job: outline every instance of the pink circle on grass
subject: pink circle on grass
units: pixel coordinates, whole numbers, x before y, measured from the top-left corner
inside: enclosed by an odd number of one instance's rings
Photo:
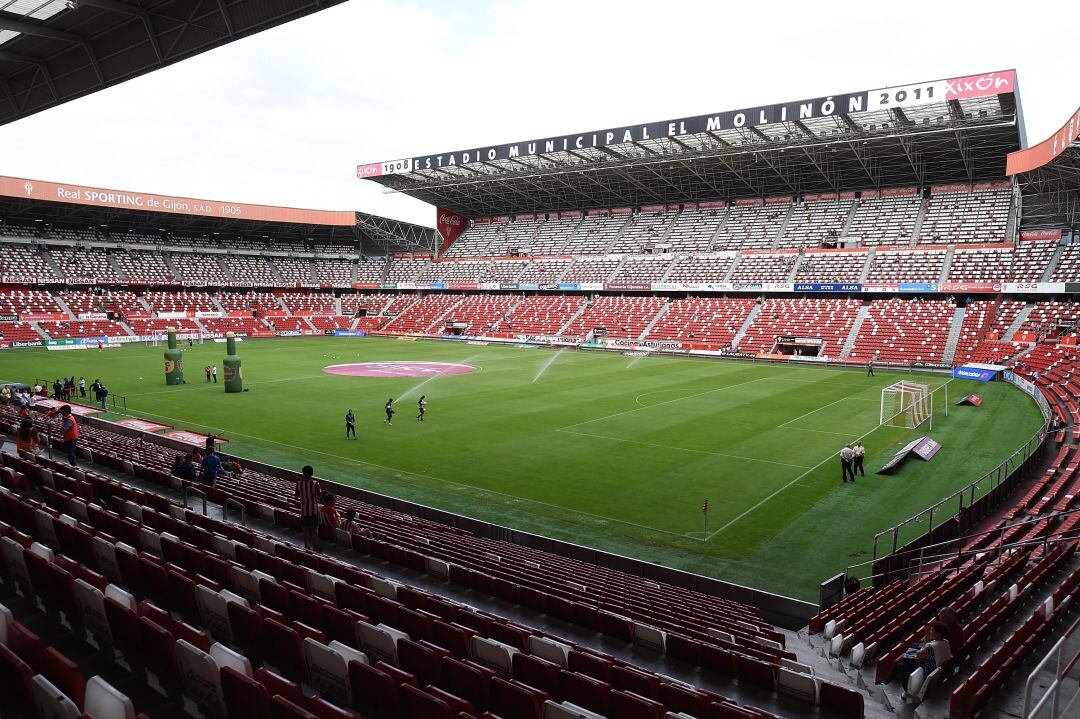
[[[325,372],[336,375],[391,378],[396,377],[424,377],[463,374],[476,371],[476,367],[466,364],[435,362],[411,361],[388,361],[386,362],[367,362],[332,365],[322,368]]]

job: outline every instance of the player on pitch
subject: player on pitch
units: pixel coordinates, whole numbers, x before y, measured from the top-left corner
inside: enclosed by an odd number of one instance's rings
[[[385,406],[386,419],[383,422],[392,426],[392,418],[394,414],[393,402],[393,398],[389,398]]]
[[[350,408],[345,416],[346,434],[346,439],[351,438],[355,440],[356,438],[355,417],[352,409]]]
[[[422,395],[418,401],[418,414],[416,418],[417,421],[423,422],[425,417],[427,400],[426,402],[426,395]]]

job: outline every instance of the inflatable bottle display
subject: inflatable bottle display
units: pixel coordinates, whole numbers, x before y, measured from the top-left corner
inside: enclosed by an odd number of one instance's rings
[[[227,353],[223,360],[224,382],[224,389],[226,393],[243,392],[243,382],[241,364],[241,360],[236,351],[236,338],[233,332],[226,333]]]
[[[176,333],[176,329],[172,327],[167,327],[168,339],[168,344],[164,354],[165,379],[167,385],[175,385],[184,384],[183,363],[182,351],[177,348]]]

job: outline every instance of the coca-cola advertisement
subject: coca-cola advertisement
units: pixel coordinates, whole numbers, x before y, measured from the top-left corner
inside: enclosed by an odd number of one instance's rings
[[[468,219],[447,209],[437,208],[437,227],[443,241],[438,254],[442,255],[453,243],[468,227]]]

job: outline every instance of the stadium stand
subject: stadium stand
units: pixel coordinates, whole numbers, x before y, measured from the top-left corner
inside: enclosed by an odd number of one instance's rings
[[[714,239],[726,217],[727,210],[718,203],[702,203],[697,206],[691,205],[685,206],[682,212],[677,215],[666,241],[671,244],[673,250],[677,252],[708,252],[712,250]]]
[[[437,322],[441,320],[453,306],[462,300],[463,295],[457,294],[429,294],[412,303],[398,315],[385,325],[384,329],[391,331],[424,334],[432,330]]]
[[[652,283],[661,281],[672,264],[674,259],[672,255],[651,256],[628,257],[609,281],[613,284],[621,283],[632,286],[636,284],[647,286]]]
[[[852,361],[863,362],[873,358],[883,362],[942,362],[948,333],[953,317],[954,305],[946,300],[915,301],[899,299],[885,299],[871,301],[868,315],[861,326],[848,358]]]
[[[673,301],[649,332],[648,339],[687,342],[718,349],[729,346],[757,302],[750,298],[689,297]]]
[[[798,253],[788,251],[784,253],[741,253],[731,276],[731,282],[782,282],[787,280],[799,256]]]
[[[706,283],[724,281],[735,262],[736,255],[730,254],[723,255],[695,255],[679,256],[674,262],[666,277],[667,282],[695,282]]]
[[[592,300],[581,314],[574,318],[562,333],[564,336],[582,338],[597,330],[605,331],[608,338],[637,340],[667,301],[659,297],[636,297],[602,296]]]
[[[1054,269],[1050,279],[1055,282],[1072,281],[1076,281],[1080,276],[1080,244],[1072,244],[1065,247],[1057,265]]]
[[[169,256],[179,272],[179,277],[185,284],[221,286],[228,285],[231,281],[225,272],[223,265],[225,255],[206,255],[195,253],[173,253]]]
[[[583,254],[608,254],[616,238],[626,225],[631,222],[632,217],[628,211],[621,214],[609,214],[605,212],[588,213],[580,222],[575,222],[573,229],[562,248],[558,250],[558,254],[576,255]],[[559,219],[560,223],[566,222]]]
[[[910,244],[922,205],[922,199],[915,188],[904,188],[880,193],[876,191],[863,191],[856,206],[845,235],[856,239],[865,246]]]
[[[929,283],[938,282],[943,269],[946,255],[945,249],[931,251],[891,248],[885,249],[879,248],[874,251],[867,277],[868,282],[896,283],[907,282]]]
[[[731,207],[724,223],[718,232],[714,248],[720,250],[765,250],[772,249],[791,206],[789,197],[784,204],[770,204],[762,205],[760,201],[738,201]]]
[[[0,253],[0,278],[9,283],[18,282],[46,282],[59,280],[56,273],[46,258],[44,249],[38,246],[3,244]]]
[[[968,248],[957,247],[950,263],[948,277],[949,282],[999,282],[1004,278],[1010,278],[1013,258],[1013,247],[1008,246]]]
[[[776,246],[786,248],[819,247],[827,243],[835,243],[841,234],[850,216],[855,202],[853,194],[849,197],[839,198],[835,195],[823,195],[815,196],[793,206],[792,213],[784,228],[783,234]]]
[[[1013,254],[1013,260],[1010,277],[1017,282],[1033,282],[1041,280],[1049,268],[1054,252],[1054,242],[1048,241],[1026,241],[1022,239],[1017,244]],[[1069,276],[1075,279],[1074,275]]]
[[[586,298],[578,296],[558,296],[528,295],[507,314],[494,328],[497,332],[512,336],[521,335],[532,335],[553,336],[558,335],[562,327],[586,305]]]
[[[778,336],[785,335],[820,338],[825,341],[820,350],[820,355],[838,359],[846,338],[850,332],[861,304],[858,299],[786,299],[768,298],[763,301],[759,312],[746,331],[738,346],[739,352],[758,353],[773,351]]]
[[[218,306],[212,296],[206,292],[185,290],[177,292],[155,291],[147,292],[143,297],[152,311],[172,313],[185,312],[215,312],[220,311]]]
[[[568,258],[540,258],[530,262],[518,277],[518,283],[545,285],[553,285],[559,282],[567,273],[573,261]]]
[[[633,214],[609,250],[614,253],[626,253],[639,254],[665,241],[668,232],[675,217],[675,213],[662,208],[651,210],[643,208],[640,212]]]
[[[117,273],[104,250],[83,248],[53,247],[50,251],[50,255],[59,268],[62,276],[68,282],[95,284],[100,281],[114,281],[119,279]]]
[[[992,243],[1004,240],[1011,202],[1012,190],[1007,183],[1003,189],[988,186],[972,188],[965,186],[948,186],[941,188],[931,188],[931,194],[920,230],[920,242],[932,244],[953,243]]]
[[[806,250],[796,269],[794,277],[795,282],[819,282],[826,283],[843,282],[848,283],[860,281],[867,264],[868,255],[867,251],[820,251]]]
[[[521,297],[516,295],[466,295],[445,317],[445,323],[455,322],[464,323],[464,327],[459,328],[459,334],[475,334],[488,333],[511,312],[516,305],[521,301]]]
[[[602,283],[608,280],[620,266],[622,262],[620,258],[602,257],[586,257],[578,258],[569,268],[562,278],[562,282],[579,283]]]
[[[177,279],[160,253],[131,250],[113,253],[112,256],[124,278],[131,283],[152,285],[161,284],[177,284]]]

